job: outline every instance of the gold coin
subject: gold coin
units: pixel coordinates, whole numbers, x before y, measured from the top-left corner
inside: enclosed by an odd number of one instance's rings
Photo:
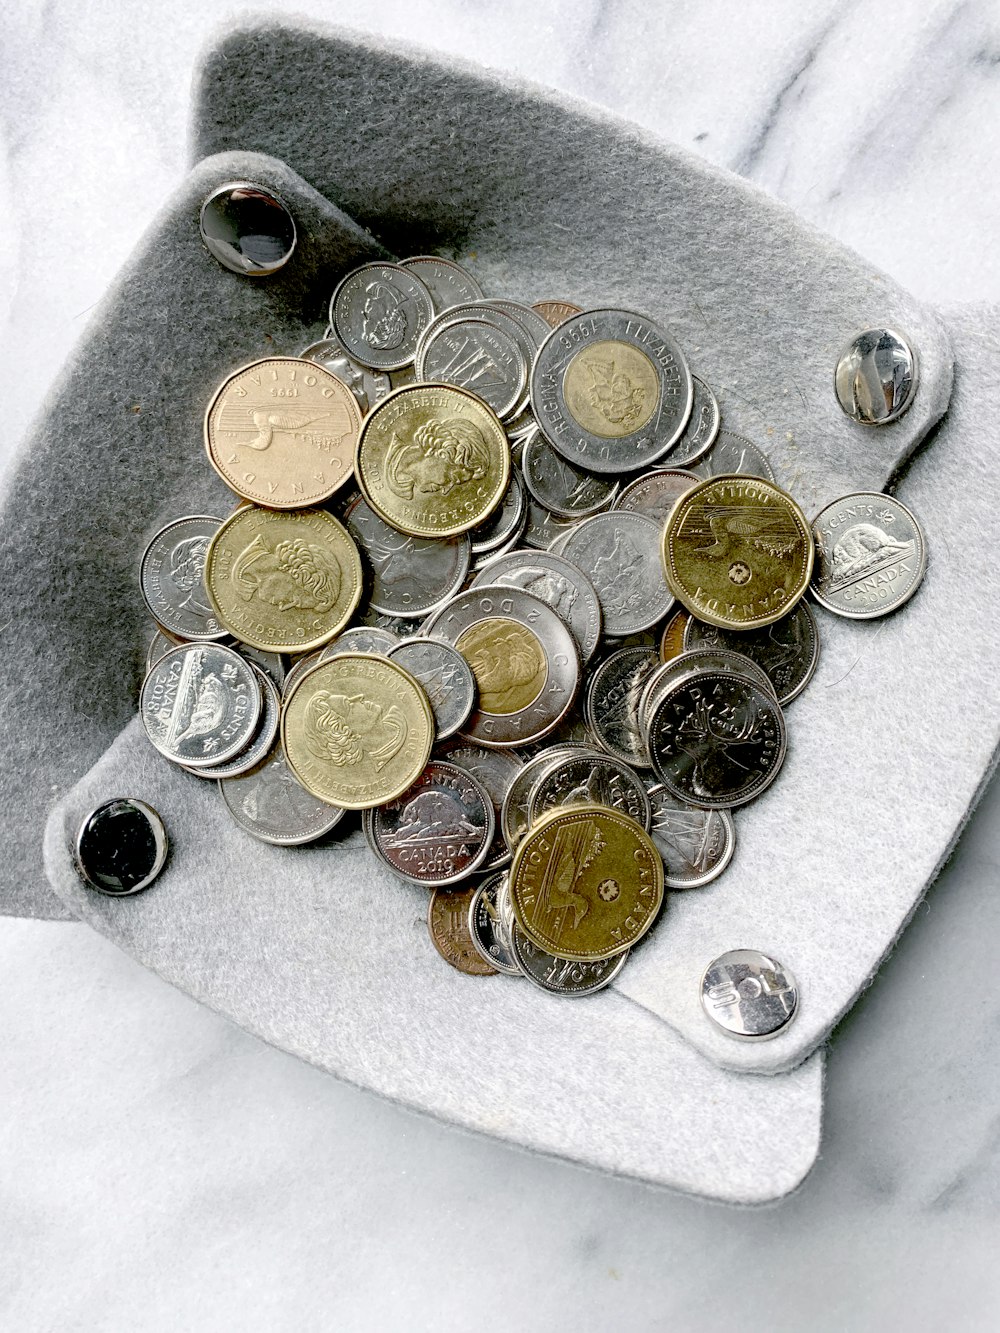
[[[548,659],[540,641],[530,628],[517,621],[503,617],[492,617],[475,623],[462,633],[455,642],[455,646],[468,662],[476,679],[479,710],[496,715],[508,715],[521,712],[531,706],[543,691],[548,675]]]
[[[349,809],[369,809],[397,798],[415,782],[428,763],[435,732],[434,719],[427,696],[413,676],[397,664],[375,654],[346,653],[317,664],[300,677],[284,703],[281,722],[281,739],[289,767],[302,785],[320,799]]]
[[[351,477],[362,417],[355,396],[341,381],[315,363],[295,358],[272,357],[249,364],[232,374],[217,391],[205,416],[205,441],[210,462],[227,485],[239,495],[258,504],[283,511],[323,503]]]
[[[517,846],[510,871],[510,896],[518,926],[537,946],[554,955],[574,962],[607,958],[627,950],[652,927],[663,900],[664,870],[661,855],[645,830],[629,816],[600,805],[577,805],[552,811],[533,826]]]
[[[662,633],[660,644],[660,658],[663,663],[667,663],[684,651],[684,632],[687,624],[690,619],[688,612],[681,610],[674,613],[667,622]]]
[[[428,926],[430,937],[439,954],[452,966],[464,974],[479,976],[496,975],[497,971],[480,955],[473,942],[469,922],[470,905],[477,890],[476,886],[462,890],[435,889],[428,906]]]
[[[811,528],[794,499],[770,481],[746,475],[722,475],[705,480],[680,497],[668,517],[663,534],[662,556],[667,584],[680,603],[698,619],[718,627],[747,630],[772,623],[787,614],[806,591],[813,569],[814,545]]]
[[[568,410],[583,429],[603,438],[621,438],[641,430],[655,413],[660,401],[659,374],[653,362],[635,346],[614,339],[582,347],[570,362],[564,375],[563,392]],[[610,395],[616,395],[629,404],[627,410],[612,410],[608,404]],[[607,394],[595,393],[595,385],[607,389]]]
[[[368,503],[388,524],[412,536],[441,537],[457,535],[484,521],[502,500],[508,484],[510,469],[510,446],[496,414],[471,392],[441,384],[416,384],[390,393],[366,418],[359,441],[356,465],[357,480]]]
[[[305,653],[327,642],[343,628],[358,605],[362,589],[362,567],[357,548],[346,529],[326,511],[311,509],[282,512],[251,506],[239,507],[217,530],[205,555],[204,580],[210,601],[223,626],[243,643],[271,652]]]

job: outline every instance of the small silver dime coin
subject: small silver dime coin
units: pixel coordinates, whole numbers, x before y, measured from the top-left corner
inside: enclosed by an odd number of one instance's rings
[[[591,675],[585,699],[585,719],[597,742],[610,754],[636,767],[649,768],[650,760],[641,725],[639,708],[645,684],[661,664],[659,654],[655,648],[632,647],[620,649],[604,659]]]
[[[411,638],[402,641],[389,649],[386,655],[405,669],[420,683],[428,697],[435,720],[436,739],[441,740],[456,733],[467,720],[475,704],[476,692],[475,681],[469,664],[459,651],[451,645],[431,638]]]
[[[497,891],[507,876],[502,873],[490,877],[481,883],[470,904],[469,915],[469,928],[473,944],[482,957],[497,970],[503,974],[517,976],[522,974],[512,955],[512,946],[497,909]]]
[[[526,760],[512,782],[504,798],[501,811],[501,830],[509,851],[513,851],[530,826],[529,810],[531,797],[537,784],[547,767],[559,757],[569,752],[572,747],[553,745]]]
[[[401,641],[397,635],[388,630],[375,626],[364,625],[349,628],[320,650],[316,660],[325,661],[332,657],[346,652],[355,653],[376,653],[385,655]]]
[[[665,884],[670,889],[684,889],[701,887],[717,878],[729,864],[735,851],[735,828],[733,818],[727,809],[700,809],[679,801],[659,785],[648,790],[652,810],[651,835],[664,860]]]
[[[255,668],[232,649],[213,643],[189,643],[179,645],[155,664],[142,684],[139,705],[140,717],[150,741],[161,754],[175,762],[193,767],[205,767],[231,759],[249,744],[256,731],[263,706],[262,689]]]
[[[300,785],[288,767],[280,742],[258,767],[245,775],[221,780],[219,784],[220,793],[232,817],[243,829],[262,841],[279,846],[303,845],[329,833],[342,820],[344,809],[319,800]]]
[[[536,986],[552,993],[571,996],[582,996],[594,993],[609,985],[620,973],[629,955],[627,950],[610,958],[595,961],[573,962],[558,958],[543,951],[522,932],[515,921],[512,932],[512,949],[515,960],[524,976]]]
[[[729,649],[748,656],[767,674],[780,704],[784,706],[801,693],[814,674],[819,655],[819,636],[815,618],[805,602],[801,600],[789,614],[765,627],[748,631],[734,631],[707,625],[691,616],[684,629],[684,651],[711,648]]]
[[[444,324],[420,344],[415,365],[417,379],[454,385],[475,393],[503,420],[522,403],[527,379],[528,365],[520,346],[511,335],[482,319],[457,316],[452,322]]]
[[[522,467],[525,484],[538,503],[555,516],[566,519],[583,519],[610,506],[618,490],[618,482],[586,471],[565,460],[538,431],[525,443],[522,456]]]
[[[596,804],[621,811],[649,830],[651,815],[650,801],[644,785],[629,764],[610,756],[594,751],[582,750],[558,757],[544,769],[531,795],[529,806],[529,818],[532,825],[553,808],[584,804]]]
[[[745,1040],[761,1040],[775,1037],[787,1027],[797,1011],[798,1001],[797,985],[791,973],[774,959],[755,950],[734,950],[724,954],[712,962],[704,973],[701,984],[702,1005],[709,1018],[728,1035]]]
[[[842,410],[855,421],[868,425],[885,425],[897,419],[910,407],[916,393],[918,381],[917,357],[912,345],[901,333],[880,327],[857,334],[842,350],[835,371],[835,391]]]
[[[560,545],[560,553],[584,572],[593,584],[601,604],[605,635],[620,637],[650,629],[670,611],[674,600],[666,584],[660,555],[661,531],[656,523],[642,515],[625,511],[613,511],[585,519]]]
[[[516,543],[524,529],[527,518],[527,505],[524,485],[516,468],[512,467],[508,487],[500,505],[488,519],[469,533],[473,557],[477,559],[496,551],[512,542]]]
[[[261,718],[256,732],[249,744],[229,761],[201,768],[182,765],[189,773],[208,779],[221,779],[240,775],[257,766],[269,753],[277,737],[280,719],[281,696],[278,688],[267,674],[255,664],[251,664],[256,674],[261,688],[263,703]]]
[[[418,352],[435,338],[440,330],[452,324],[458,319],[480,319],[507,336],[518,348],[526,366],[530,367],[536,348],[532,338],[521,322],[486,301],[464,303],[451,308],[435,318],[424,331],[421,337]],[[521,397],[508,414],[512,425],[524,411],[528,402],[527,376]]]
[[[503,836],[502,811],[507,794],[524,765],[524,761],[512,751],[491,750],[460,738],[446,742],[440,749],[439,756],[469,772],[480,781],[489,793],[494,809],[495,823],[494,836],[487,856],[481,870],[496,870],[509,863],[512,854]]]
[[[77,870],[89,887],[108,896],[125,897],[145,889],[157,878],[165,863],[168,852],[168,840],[163,821],[155,809],[137,798],[115,798],[101,804],[86,817],[78,832],[74,848],[74,858]]]
[[[693,472],[703,479],[719,475],[734,474],[756,476],[774,482],[774,474],[766,455],[752,441],[728,431],[720,430],[710,451],[698,462],[690,465]]]
[[[635,512],[650,518],[662,528],[678,499],[700,480],[695,474],[681,469],[659,469],[644,474],[628,484],[613,502],[612,509]]]
[[[328,337],[311,344],[299,354],[300,359],[309,360],[321,365],[349,388],[356,398],[363,413],[367,413],[391,392],[392,385],[388,375],[363,366],[348,355],[347,351],[337,339]]]
[[[484,295],[479,284],[466,269],[454,261],[435,256],[414,256],[400,261],[401,266],[411,270],[421,279],[431,295],[435,314],[439,314],[453,307],[467,302],[481,300]]]
[[[691,415],[684,433],[670,453],[671,466],[685,469],[703,457],[715,441],[721,422],[721,415],[717,398],[709,386],[697,376],[692,375],[692,380],[694,399]]]
[[[205,199],[200,212],[200,229],[202,238],[210,253],[227,269],[244,276],[265,277],[281,269],[291,258],[297,239],[293,215],[281,199],[266,187],[250,182],[240,181],[221,184]]]
[[[140,587],[150,614],[164,629],[182,639],[207,641],[225,638],[228,632],[218,620],[209,602],[204,583],[205,553],[222,520],[211,516],[189,516],[174,521],[157,533],[147,547],[140,563]]]
[[[338,339],[351,357],[369,368],[387,371],[399,370],[413,363],[420,337],[433,318],[434,310],[430,292],[413,271],[396,264],[368,263],[354,269],[344,277],[331,298],[330,317]]]
[[[811,592],[820,605],[841,616],[856,619],[872,619],[891,613],[913,596],[925,573],[927,560],[926,544],[917,518],[900,501],[880,493],[858,493],[841,498],[822,510],[812,524],[817,549]]]
[[[345,510],[344,521],[359,550],[363,562],[371,573],[370,607],[383,614],[418,619],[452,595],[463,585],[471,560],[471,544],[467,533],[445,539],[416,537],[399,532],[374,512],[363,498],[359,497]]]
[[[494,556],[483,564],[473,579],[471,587],[518,587],[550,605],[572,631],[584,663],[592,657],[600,641],[602,626],[601,605],[595,589],[586,576],[576,565],[553,553],[530,550],[512,550]]]

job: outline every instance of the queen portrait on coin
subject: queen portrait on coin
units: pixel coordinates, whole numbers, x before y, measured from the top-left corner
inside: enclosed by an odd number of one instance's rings
[[[366,286],[363,313],[362,338],[375,351],[389,351],[401,345],[406,333],[406,321],[404,313],[400,308],[401,297],[388,283],[375,279]]]
[[[360,694],[348,695],[321,689],[308,702],[305,719],[305,736],[309,748],[316,757],[339,767],[352,766],[366,756],[377,774],[397,755],[406,742],[408,731],[406,717],[394,703],[385,708]]]
[[[256,597],[282,611],[293,609],[325,613],[335,605],[340,594],[341,570],[335,559],[321,547],[297,538],[279,541],[272,551],[258,534],[234,561],[232,574],[234,583],[246,601]]]
[[[412,500],[415,493],[447,495],[458,486],[484,477],[489,470],[490,456],[487,442],[476,425],[456,417],[445,421],[433,420],[423,422],[414,432],[409,442],[394,434],[386,456],[386,480],[391,490],[401,498]]]

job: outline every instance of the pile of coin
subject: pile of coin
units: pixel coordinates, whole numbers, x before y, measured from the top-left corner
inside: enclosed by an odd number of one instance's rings
[[[207,406],[204,441],[211,465],[239,500],[232,514],[177,518],[152,539],[141,563],[141,589],[157,626],[138,707],[151,744],[194,775],[217,780],[226,808],[250,835],[283,846],[319,839],[356,810],[372,853],[398,876],[430,890],[429,935],[444,958],[465,973],[522,975],[546,990],[579,996],[608,984],[663,910],[664,892],[706,886],[730,864],[736,843],[731,809],[756,798],[778,775],[786,750],[785,706],[809,683],[820,639],[805,593],[835,613],[864,619],[894,609],[916,590],[925,562],[922,534],[910,512],[886,495],[847,496],[809,523],[753,443],[722,429],[719,403],[665,327],[633,311],[487,299],[471,275],[449,259],[420,257],[357,267],[334,290],[327,333],[295,357],[271,356],[233,371]]]

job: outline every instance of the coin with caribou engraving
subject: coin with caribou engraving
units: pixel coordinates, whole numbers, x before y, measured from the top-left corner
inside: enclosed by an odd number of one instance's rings
[[[726,630],[706,624],[693,617],[688,619],[684,633],[684,649],[722,648],[733,650],[749,657],[766,673],[782,707],[799,695],[812,677],[819,657],[819,636],[815,619],[805,600],[801,600],[789,614],[765,627],[747,631]]]
[[[257,728],[263,705],[262,688],[254,667],[232,649],[215,643],[182,643],[155,662],[140,690],[139,713],[148,737],[156,749],[174,762],[193,767],[205,767],[230,760],[250,743]]]
[[[434,308],[430,292],[414,271],[399,265],[386,263],[368,263],[355,268],[343,278],[331,298],[330,319],[338,338],[349,354],[363,365],[382,371],[400,370],[413,362],[420,337],[433,318]]]
[[[486,859],[494,832],[493,805],[483,785],[468,772],[445,761],[432,760],[412,785],[400,797],[365,812],[363,827],[372,852],[402,878],[429,887],[452,885],[472,874]]]
[[[465,580],[471,560],[471,544],[466,534],[445,538],[416,537],[401,532],[389,524],[359,497],[346,508],[344,521],[371,575],[369,605],[377,612],[407,618],[420,618],[460,589]]]
[[[879,493],[859,493],[843,497],[822,510],[812,525],[818,551],[811,593],[821,605],[839,615],[856,619],[871,619],[893,612],[913,595],[924,576],[927,558],[924,537],[916,517],[898,499]]]
[[[651,836],[664,860],[666,888],[683,889],[701,887],[717,878],[729,864],[734,854],[736,842],[734,820],[727,809],[702,809],[676,799],[660,784],[648,791],[652,809]]]

